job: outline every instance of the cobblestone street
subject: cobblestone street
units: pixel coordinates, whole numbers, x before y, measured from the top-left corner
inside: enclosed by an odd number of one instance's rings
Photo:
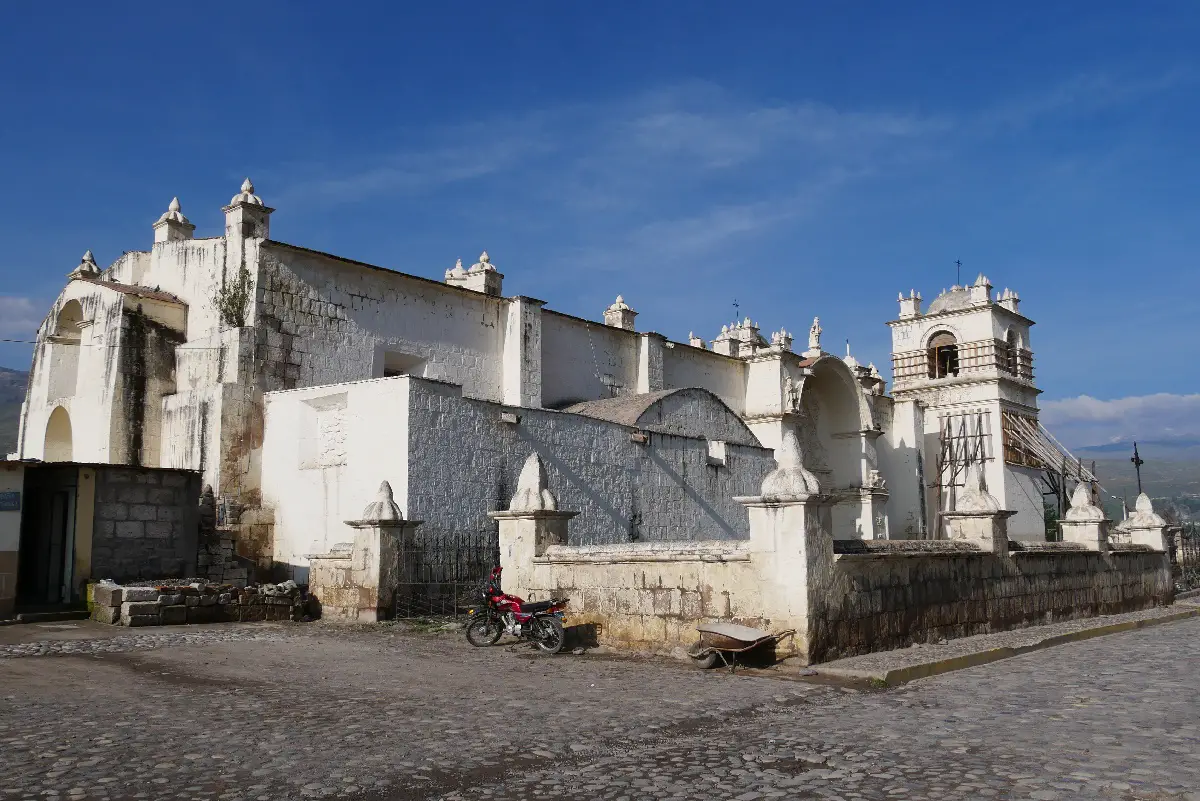
[[[674,663],[587,655],[544,658],[523,648],[472,649],[458,633],[416,634],[387,627],[353,630],[294,624],[202,628],[86,639],[62,627],[58,645],[0,644],[0,729],[0,799],[283,799],[287,798],[608,799],[826,798],[831,799],[1200,799],[1200,619],[1070,644],[880,692],[806,683],[793,677],[702,672]]]

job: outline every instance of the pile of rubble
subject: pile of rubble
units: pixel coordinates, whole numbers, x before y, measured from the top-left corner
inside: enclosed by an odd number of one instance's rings
[[[278,584],[265,584],[241,588],[228,584],[218,584],[199,579],[185,582],[175,581],[121,585],[105,580],[92,586],[89,605],[92,619],[104,623],[127,626],[150,626],[201,623],[301,620],[307,615],[308,595],[304,589],[291,580]]]

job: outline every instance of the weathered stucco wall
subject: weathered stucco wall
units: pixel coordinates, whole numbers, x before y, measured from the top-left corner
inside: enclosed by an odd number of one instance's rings
[[[91,576],[120,582],[147,579],[191,577],[195,575],[198,540],[198,508],[201,478],[196,473],[115,466],[96,466],[96,500],[91,546]]]
[[[418,535],[424,542],[448,538],[482,544],[494,541],[495,525],[485,513],[505,508],[527,455],[539,452],[564,507],[580,511],[571,528],[572,545],[641,541],[746,539],[748,530],[745,513],[732,497],[752,491],[774,464],[773,451],[746,445],[727,444],[724,465],[710,464],[706,439],[650,433],[646,444],[631,441],[632,428],[578,415],[544,410],[514,409],[521,421],[515,425],[501,421],[502,406],[461,398],[455,387],[413,380],[409,411],[409,467],[406,514],[425,521]],[[704,405],[697,403],[692,407],[696,431],[704,431],[707,421],[699,416]],[[725,435],[722,427],[712,439]]]
[[[356,518],[382,479],[389,481],[407,518],[425,521],[416,535],[421,543],[461,543],[486,548],[495,544],[496,525],[486,514],[506,506],[525,458],[533,451],[541,453],[564,502],[582,511],[573,526],[572,542],[588,543],[698,539],[743,539],[749,534],[744,512],[731,498],[754,489],[774,463],[771,450],[728,444],[724,465],[710,465],[706,439],[651,433],[646,444],[631,441],[632,428],[573,414],[509,407],[462,397],[455,385],[400,377],[266,394],[267,421],[263,455],[263,501],[276,513],[275,560],[302,569],[292,574],[302,579],[308,553],[323,553],[351,537],[343,521]],[[504,422],[502,412],[518,415],[519,423]]]
[[[502,397],[502,361],[507,299],[493,297],[268,241],[263,246],[257,322],[260,334],[255,357],[264,364],[266,391],[383,377],[386,369],[461,384],[466,395],[500,401]]]
[[[542,315],[541,364],[542,374],[542,402],[545,407],[557,409],[579,402],[636,392],[638,379],[639,334],[607,326],[602,323],[585,321],[543,308]]]
[[[299,582],[307,577],[308,554],[329,552],[336,544],[354,540],[354,532],[343,521],[359,518],[364,506],[373,498],[381,481],[388,481],[402,510],[408,490],[408,430],[409,378],[398,377],[265,394],[266,432],[262,450],[263,504],[275,512],[274,557]],[[456,447],[468,447],[461,440]]]
[[[663,375],[665,387],[701,387],[714,393],[736,412],[744,414],[747,404],[747,393],[746,384],[747,366],[745,362],[717,354],[711,351],[672,342],[663,352]]]

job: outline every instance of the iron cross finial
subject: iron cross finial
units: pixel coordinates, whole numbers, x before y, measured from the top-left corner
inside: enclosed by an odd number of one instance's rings
[[[1142,484],[1140,473],[1140,468],[1144,463],[1138,452],[1137,443],[1134,441],[1134,454],[1131,460],[1135,467],[1137,478],[1138,491],[1139,495],[1143,493]]]

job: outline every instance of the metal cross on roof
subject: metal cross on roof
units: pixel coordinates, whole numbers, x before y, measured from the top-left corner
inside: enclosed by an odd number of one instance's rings
[[[1138,452],[1137,444],[1135,441],[1134,446],[1134,454],[1131,460],[1135,467],[1137,478],[1138,493],[1142,495],[1142,482],[1140,472],[1140,468],[1144,463]]]

